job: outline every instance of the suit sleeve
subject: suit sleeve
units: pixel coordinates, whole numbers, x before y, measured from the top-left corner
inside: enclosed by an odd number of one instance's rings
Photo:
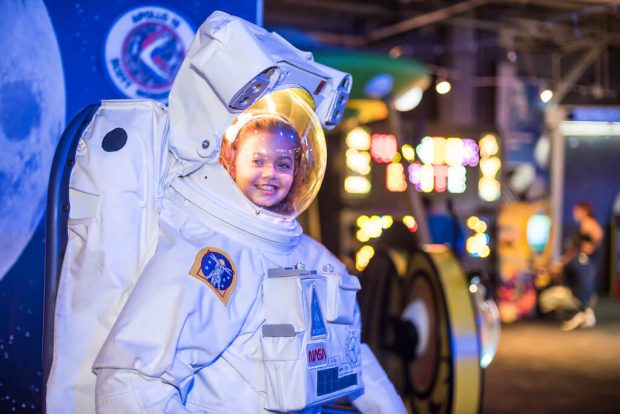
[[[92,366],[96,374],[96,404],[98,413],[203,412],[203,408],[186,406],[185,402],[196,372],[214,361],[229,345],[239,333],[255,296],[257,287],[253,284],[246,284],[235,292],[228,303],[224,304],[206,284],[186,272],[196,254],[196,249],[184,249],[174,245],[161,247],[161,242],[158,251],[143,273]],[[246,263],[247,267],[252,268],[253,263]]]
[[[370,348],[367,344],[361,343],[362,375],[364,386],[363,392],[352,395],[351,400],[354,406],[363,414],[408,414],[403,401]],[[356,307],[356,319],[355,323],[361,326],[361,317],[358,305]]]
[[[407,412],[403,401],[370,349],[366,344],[362,344],[362,372],[365,389],[363,393],[355,397],[352,401],[354,406],[363,414],[406,414]]]

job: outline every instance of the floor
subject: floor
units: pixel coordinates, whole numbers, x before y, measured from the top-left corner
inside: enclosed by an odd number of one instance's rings
[[[608,413],[620,413],[620,301],[600,299],[596,309],[598,325],[591,329],[579,329],[569,332],[559,330],[561,323],[553,318],[533,321],[525,321],[503,326],[498,352],[494,361],[486,371],[483,401],[483,413],[497,414],[508,413],[534,413],[538,414],[577,413],[599,414]]]

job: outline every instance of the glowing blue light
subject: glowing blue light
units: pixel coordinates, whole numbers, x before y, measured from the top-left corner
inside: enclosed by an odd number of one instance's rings
[[[528,244],[533,251],[538,254],[543,252],[549,240],[551,227],[551,220],[546,214],[539,212],[530,217],[527,223],[527,238]]]

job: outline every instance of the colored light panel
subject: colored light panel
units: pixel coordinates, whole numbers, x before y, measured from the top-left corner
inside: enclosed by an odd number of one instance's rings
[[[371,159],[370,154],[366,151],[359,151],[355,149],[348,149],[346,152],[346,164],[348,168],[358,174],[362,175],[366,175],[370,173],[371,169]]]
[[[435,185],[435,191],[440,193],[445,192],[447,188],[448,176],[448,167],[445,165],[439,165],[434,167]]]
[[[463,140],[459,138],[449,138],[446,140],[445,157],[445,163],[450,166],[459,166],[463,165],[464,161],[464,147]]]
[[[371,143],[370,152],[374,160],[379,163],[390,163],[394,158],[398,152],[397,141],[395,136],[390,134],[373,134],[371,137]]]
[[[463,139],[463,165],[473,167],[477,166],[479,161],[479,149],[478,145],[475,140],[469,139]]]
[[[374,215],[370,217],[363,215],[356,218],[356,224],[358,227],[356,234],[356,239],[363,243],[367,242],[371,239],[380,237],[384,229],[390,228],[393,223],[393,217],[390,215],[384,215],[382,216]]]
[[[471,257],[487,258],[490,254],[490,249],[489,245],[490,239],[489,235],[485,232],[487,229],[487,223],[475,216],[470,216],[466,223],[468,228],[472,229],[475,233],[466,239],[466,250]]]
[[[344,181],[344,188],[347,193],[352,194],[366,194],[370,192],[372,186],[370,181],[367,177],[361,176],[347,176]]]
[[[406,161],[413,162],[415,159],[415,150],[412,145],[406,144],[402,146],[401,151],[401,152]]]
[[[386,166],[386,186],[388,191],[395,192],[404,192],[407,188],[407,182],[405,177],[404,168],[401,163],[391,163]]]
[[[432,164],[434,155],[434,141],[431,137],[427,136],[421,139],[421,143],[417,145],[416,150],[419,159],[425,164]]]
[[[371,140],[370,135],[366,129],[360,127],[356,127],[349,132],[346,137],[345,141],[348,147],[353,149],[360,150],[369,150]]]
[[[381,216],[381,220],[382,226],[383,229],[387,229],[391,227],[393,224],[393,217],[390,215],[383,215],[385,216]]]
[[[481,177],[478,184],[478,193],[480,198],[485,201],[490,202],[498,200],[501,193],[501,186],[496,177],[500,171],[501,165],[501,161],[497,155],[499,150],[498,141],[496,136],[492,134],[486,134],[479,140],[480,156],[480,165]]]
[[[466,171],[465,167],[461,166],[450,166],[448,169],[448,178],[447,182],[448,186],[448,192],[460,194],[465,192],[466,188]]]
[[[501,162],[499,158],[495,156],[487,158],[480,159],[480,170],[484,176],[493,177],[498,173],[501,167]]]
[[[539,212],[529,217],[527,224],[527,229],[526,234],[528,243],[534,252],[539,254],[543,252],[548,243],[550,236],[552,222],[549,216],[541,212]]]
[[[440,165],[445,164],[446,158],[446,139],[442,137],[433,137],[433,157],[432,164],[436,165]]]
[[[488,134],[483,137],[479,140],[480,156],[483,157],[490,157],[497,154],[499,150],[497,138],[492,134]]]
[[[410,232],[414,232],[418,230],[418,225],[414,217],[410,215],[405,215],[402,219],[403,224],[408,228]]]
[[[370,259],[374,256],[375,252],[374,248],[368,245],[364,245],[360,249],[356,254],[355,266],[358,271],[363,271],[369,263]]]
[[[501,189],[499,181],[494,178],[488,177],[482,177],[479,182],[478,191],[479,189],[479,196],[485,201],[490,202],[495,201],[499,198],[501,193]]]
[[[417,191],[421,191],[421,169],[422,165],[420,164],[410,164],[407,169],[408,169],[408,178],[410,182],[414,185]]]
[[[426,164],[421,166],[420,173],[420,186],[422,191],[427,193],[433,191],[434,187],[434,166]]]

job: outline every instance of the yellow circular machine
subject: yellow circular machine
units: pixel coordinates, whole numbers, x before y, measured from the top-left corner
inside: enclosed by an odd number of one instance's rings
[[[368,341],[393,382],[405,400],[409,410],[414,413],[478,413],[481,407],[482,379],[480,338],[477,323],[477,312],[469,290],[469,282],[453,253],[444,246],[432,245],[410,254],[406,274],[396,276],[394,263],[388,254],[378,254],[375,260],[385,262],[380,266],[369,266],[376,273],[362,281],[363,290],[368,288],[365,297],[360,300],[364,327],[372,337],[368,337]],[[363,281],[370,281],[366,287]]]

